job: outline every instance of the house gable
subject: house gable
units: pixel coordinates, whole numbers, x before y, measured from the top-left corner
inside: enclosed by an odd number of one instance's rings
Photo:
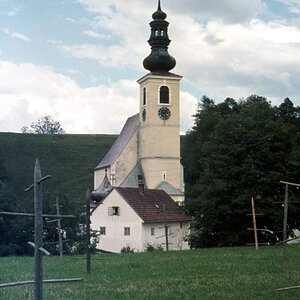
[[[120,193],[113,189],[111,193],[92,211],[91,218],[91,228],[99,232],[105,228],[105,235],[100,235],[98,248],[106,251],[119,253],[123,247],[130,246],[135,249],[142,249],[142,220],[127,202]],[[130,234],[125,236],[125,228],[129,228]]]

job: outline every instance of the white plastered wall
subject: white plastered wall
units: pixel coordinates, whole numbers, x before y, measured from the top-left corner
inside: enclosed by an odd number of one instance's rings
[[[169,228],[168,240],[169,242],[169,250],[186,250],[190,249],[188,242],[185,241],[185,238],[189,235],[190,231],[189,226],[190,228],[190,222],[182,222],[182,229],[179,222],[173,222],[168,224]],[[166,248],[166,243],[164,223],[153,223],[149,224],[143,224],[143,231],[142,236],[144,249],[149,244],[156,248],[160,246],[165,250]],[[151,228],[154,228],[154,235],[151,235]]]
[[[125,179],[135,166],[137,162],[137,130],[132,137],[119,156],[111,166],[107,167],[108,178],[113,186],[120,186]],[[105,174],[105,168],[94,171],[94,189],[97,189],[102,182]]]
[[[123,247],[129,246],[137,251],[143,251],[142,238],[142,220],[134,211],[119,193],[115,190],[113,190],[91,215],[91,229],[99,231],[101,226],[106,228],[106,235],[100,235],[100,240],[96,248],[111,252],[119,253]],[[108,207],[114,207],[112,206],[120,207],[120,215],[108,216]],[[130,227],[130,236],[124,236],[124,227]]]

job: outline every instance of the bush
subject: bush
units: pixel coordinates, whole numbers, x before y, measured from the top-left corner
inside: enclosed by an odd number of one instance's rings
[[[163,249],[161,245],[159,245],[155,248],[153,245],[149,244],[147,244],[146,247],[145,251],[148,252],[159,251],[163,251]]]
[[[122,246],[121,253],[133,253],[134,252],[134,248],[132,248],[129,246],[124,246],[123,248]]]

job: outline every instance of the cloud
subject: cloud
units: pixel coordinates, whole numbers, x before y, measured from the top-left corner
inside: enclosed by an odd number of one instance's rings
[[[1,31],[6,34],[13,38],[21,39],[22,40],[28,42],[31,40],[26,36],[20,33],[16,32],[12,32],[7,28],[2,28]]]
[[[15,16],[16,15],[18,11],[16,10],[11,10],[13,11],[9,11],[7,15],[10,16]]]
[[[30,125],[31,122],[35,121],[41,116],[47,114],[52,115],[54,119],[59,121],[67,133],[97,133],[102,134],[119,133],[123,125],[128,117],[138,112],[139,94],[139,86],[136,81],[128,80],[121,80],[107,86],[101,85],[88,88],[81,88],[70,78],[61,74],[54,72],[54,70],[45,66],[37,66],[29,63],[17,64],[5,61],[0,61],[0,131],[11,131],[20,132],[21,127]],[[191,117],[196,100],[195,98],[187,93],[183,93],[182,97],[183,109],[183,114],[182,119],[183,123],[182,132],[186,131],[192,122]]]
[[[224,24],[219,21],[211,21],[201,27],[192,20],[186,22],[190,30],[190,34],[178,28],[173,29],[179,34],[174,42],[173,54],[178,60],[179,74],[187,74],[188,81],[195,86],[210,92],[212,96],[222,100],[228,97],[240,98],[253,94],[265,95],[277,103],[287,96],[298,99],[298,88],[300,60],[299,54],[300,46],[300,30],[296,27],[279,24],[272,22],[265,23],[259,20],[252,20],[248,25],[236,24]],[[213,36],[213,40],[222,41],[216,44],[207,41],[207,36]],[[192,36],[197,36],[197,40],[192,40]]]
[[[162,9],[168,13],[169,29],[169,35],[172,41],[169,48],[169,53],[177,59],[177,65],[173,72],[184,75],[184,79],[199,91],[199,99],[202,92],[220,101],[228,97],[240,98],[255,94],[264,95],[277,104],[287,96],[291,97],[295,102],[299,101],[298,90],[298,83],[300,79],[300,58],[298,54],[300,49],[300,28],[282,21],[264,21],[257,17],[267,9],[265,4],[259,0],[196,1],[190,0],[185,1],[173,0],[171,4],[165,0]],[[65,51],[80,59],[96,60],[101,66],[113,68],[130,68],[136,70],[143,70],[141,61],[150,53],[150,47],[146,42],[149,37],[150,30],[147,20],[151,21],[151,14],[155,9],[149,1],[140,1],[134,0],[126,3],[122,0],[110,0],[103,3],[95,0],[77,0],[95,15],[90,25],[93,29],[108,31],[111,36],[111,42],[100,42],[61,46]],[[287,4],[295,5],[300,2],[295,0],[277,0],[283,1]],[[295,19],[294,24],[300,23]]]
[[[90,30],[87,30],[83,31],[83,33],[84,34],[91,37],[99,39],[107,39],[108,37],[107,35],[98,33],[94,31]]]
[[[218,0],[185,0],[184,2],[181,0],[173,0],[171,1],[164,1],[162,4],[162,9],[170,14],[179,13],[189,15],[197,19],[202,18],[215,18],[222,20],[227,23],[236,23],[245,22],[250,20],[265,12],[267,8],[266,4],[261,0],[226,0],[222,1]],[[120,13],[130,14],[136,16],[141,16],[146,20],[156,8],[156,3],[145,0],[133,0],[129,1],[117,0],[109,0],[100,2],[97,0],[78,0],[76,1],[86,6],[88,10],[94,13],[98,13],[109,16],[114,16]]]
[[[287,6],[290,12],[296,14],[300,14],[300,1],[298,0],[275,0],[278,2],[282,3]]]
[[[64,20],[72,23],[76,23],[76,20],[74,18],[66,17],[65,16]]]

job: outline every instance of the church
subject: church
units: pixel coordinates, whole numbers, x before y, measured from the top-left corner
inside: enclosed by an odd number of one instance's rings
[[[161,5],[159,0],[157,11],[152,14],[153,21],[150,22],[151,34],[148,42],[151,47],[151,54],[143,60],[143,67],[150,72],[137,81],[140,87],[140,108],[138,113],[128,118],[120,134],[101,162],[97,165],[94,171],[94,191],[90,194],[93,201],[91,205],[91,228],[101,233],[97,248],[111,252],[119,253],[124,246],[137,251],[144,251],[148,246],[173,250],[189,249],[186,237],[188,237],[191,218],[185,214],[179,205],[184,199],[184,174],[180,159],[180,81],[183,77],[169,72],[176,66],[176,61],[168,52],[169,43],[167,15],[161,10]]]

